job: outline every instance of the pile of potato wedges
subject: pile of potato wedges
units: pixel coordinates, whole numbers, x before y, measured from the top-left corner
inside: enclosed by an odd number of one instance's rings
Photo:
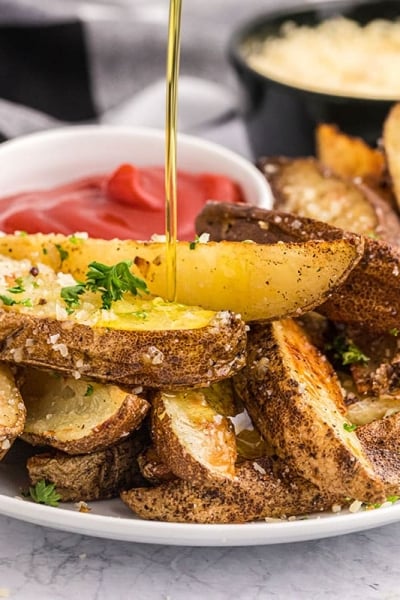
[[[54,484],[63,501],[89,501],[120,496],[139,518],[187,523],[239,523],[274,518],[298,517],[319,512],[377,508],[400,497],[400,105],[394,105],[387,117],[377,149],[327,123],[317,128],[317,157],[263,157],[257,162],[272,190],[275,201],[272,211],[245,204],[207,203],[195,221],[199,237],[192,243],[177,243],[177,306],[201,306],[207,313],[203,321],[171,326],[171,307],[158,327],[126,325],[131,317],[124,308],[124,326],[94,326],[71,321],[71,316],[44,315],[19,306],[0,305],[0,456],[4,456],[19,437],[33,447],[26,466],[32,487],[42,480]],[[163,243],[97,240],[38,234],[0,237],[0,259],[26,260],[81,279],[89,263],[106,257],[109,263],[130,260],[132,273],[144,279],[152,297],[166,297],[166,258]]]

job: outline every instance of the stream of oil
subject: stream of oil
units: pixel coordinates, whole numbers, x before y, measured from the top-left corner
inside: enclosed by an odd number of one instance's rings
[[[176,298],[176,252],[177,230],[177,122],[178,104],[177,100],[180,54],[180,37],[182,0],[170,0],[168,36],[166,74],[166,108],[165,131],[165,216],[166,252],[167,299],[173,302]]]

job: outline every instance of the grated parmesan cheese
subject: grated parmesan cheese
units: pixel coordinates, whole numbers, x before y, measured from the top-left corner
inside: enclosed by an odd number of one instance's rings
[[[251,67],[269,77],[302,88],[336,95],[397,100],[400,95],[400,80],[398,76],[398,69],[400,58],[400,21],[374,20],[363,26],[355,21],[340,16],[326,21],[315,27],[302,26],[292,22],[285,22],[278,37],[270,37],[255,48],[253,42],[247,59]]]

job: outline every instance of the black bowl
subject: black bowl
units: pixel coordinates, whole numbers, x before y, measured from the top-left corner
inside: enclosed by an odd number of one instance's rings
[[[333,123],[349,134],[361,137],[374,146],[381,135],[383,122],[394,100],[367,99],[335,95],[302,89],[276,81],[258,72],[250,66],[246,60],[246,47],[253,45],[271,35],[278,35],[283,23],[290,21],[303,25],[314,26],[331,17],[342,15],[364,24],[379,17],[390,20],[400,17],[400,1],[392,0],[366,1],[359,3],[339,1],[332,1],[301,8],[300,6],[272,11],[257,17],[241,26],[232,36],[229,44],[228,55],[240,82],[243,93],[243,113],[250,144],[255,157],[266,155],[276,155],[297,156],[315,154],[315,128],[319,122]]]

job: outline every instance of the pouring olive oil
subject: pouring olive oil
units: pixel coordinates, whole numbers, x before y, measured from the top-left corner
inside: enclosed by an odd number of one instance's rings
[[[182,0],[170,0],[166,73],[166,109],[165,132],[165,216],[166,252],[167,299],[173,302],[176,298],[176,252],[177,230],[177,114],[178,110],[177,101],[179,68],[180,50],[180,33]]]

